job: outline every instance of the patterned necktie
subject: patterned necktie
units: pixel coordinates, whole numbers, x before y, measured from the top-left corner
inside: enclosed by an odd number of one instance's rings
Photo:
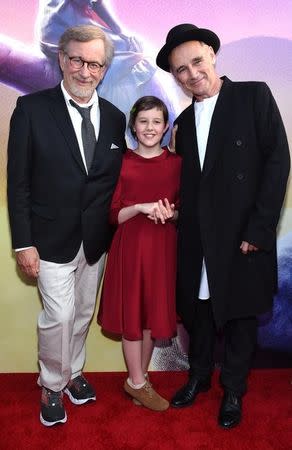
[[[70,104],[75,107],[82,117],[81,132],[84,152],[86,163],[87,169],[89,172],[93,158],[95,149],[96,141],[95,130],[90,118],[90,112],[92,105],[88,107],[81,107],[72,100],[70,100]]]

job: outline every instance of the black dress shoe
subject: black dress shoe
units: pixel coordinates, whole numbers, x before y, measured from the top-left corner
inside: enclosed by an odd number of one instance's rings
[[[181,408],[189,406],[193,404],[198,393],[207,391],[210,389],[211,385],[210,381],[204,382],[192,377],[191,377],[187,383],[179,390],[177,392],[171,400],[171,406],[177,408]]]
[[[236,426],[240,423],[242,416],[242,403],[241,396],[236,395],[233,391],[225,391],[222,401],[219,413],[218,422],[221,427],[228,429]]]

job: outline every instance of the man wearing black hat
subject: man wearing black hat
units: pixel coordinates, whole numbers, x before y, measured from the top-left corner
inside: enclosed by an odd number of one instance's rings
[[[171,29],[164,44],[157,57],[157,65],[165,71],[171,72],[183,90],[193,94],[193,103],[177,117],[176,150],[183,158],[181,186],[181,204],[179,220],[178,249],[177,309],[190,336],[189,359],[190,369],[188,382],[172,398],[172,406],[177,408],[192,405],[198,393],[209,390],[214,363],[213,356],[216,331],[222,329],[225,339],[224,357],[220,378],[224,391],[218,419],[220,425],[225,428],[235,427],[241,421],[242,397],[246,390],[246,383],[252,355],[256,345],[257,323],[256,316],[269,310],[272,306],[273,296],[277,286],[276,229],[285,193],[290,164],[288,144],[283,124],[275,101],[267,85],[261,82],[232,82],[226,77],[219,78],[215,70],[215,62],[220,43],[218,36],[210,30],[198,28],[191,24],[182,24]]]

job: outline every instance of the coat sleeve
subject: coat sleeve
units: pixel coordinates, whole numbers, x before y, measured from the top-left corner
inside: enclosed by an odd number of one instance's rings
[[[22,100],[20,97],[11,118],[8,145],[8,160],[7,171],[8,179],[7,183],[8,205],[9,216],[11,231],[13,248],[27,247],[33,245],[31,230],[31,191],[30,184],[32,165],[32,154],[30,130],[30,123],[29,116],[22,107]]]
[[[260,150],[262,167],[260,180],[258,186],[256,198],[243,238],[246,241],[264,250],[269,251],[275,243],[276,237],[276,230],[283,202],[285,195],[290,166],[290,157],[288,143],[283,123],[278,108],[270,90],[265,83],[259,83],[256,90],[254,105],[254,110],[258,145]]]

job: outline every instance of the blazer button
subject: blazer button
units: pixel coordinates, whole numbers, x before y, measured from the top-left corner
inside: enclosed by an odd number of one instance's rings
[[[244,178],[244,174],[240,173],[239,172],[236,176],[239,181],[242,181]]]
[[[237,140],[236,141],[236,146],[239,147],[242,145],[242,141],[239,139]]]

